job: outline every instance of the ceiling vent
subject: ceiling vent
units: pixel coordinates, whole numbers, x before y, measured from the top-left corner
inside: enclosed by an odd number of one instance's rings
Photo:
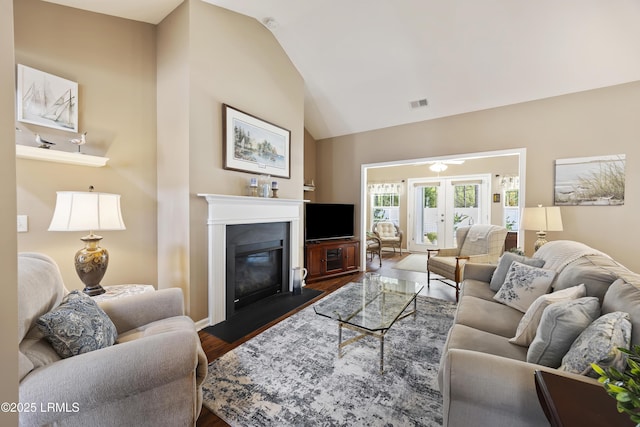
[[[426,98],[425,98],[414,101],[412,101],[411,100],[410,105],[412,109],[416,109],[426,107],[428,106],[428,102]]]

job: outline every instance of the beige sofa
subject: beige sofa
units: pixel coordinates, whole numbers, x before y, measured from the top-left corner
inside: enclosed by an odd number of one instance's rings
[[[183,314],[183,299],[181,290],[176,288],[157,291],[99,303],[117,329],[117,340],[114,345],[65,358],[59,356],[36,325],[38,318],[56,308],[67,293],[57,266],[53,260],[45,255],[33,253],[22,253],[18,255],[19,351],[19,401],[26,409],[20,413],[20,426],[56,425],[65,426],[180,426],[195,425],[202,403],[201,383],[206,375],[207,363],[193,320]]]
[[[514,336],[523,313],[492,299],[496,293],[489,286],[495,266],[468,263],[465,268],[462,291],[453,326],[449,333],[442,356],[438,379],[443,398],[444,426],[548,426],[547,421],[539,403],[535,388],[534,370],[546,370],[583,381],[597,383],[596,379],[526,362],[527,348],[510,343],[509,339]],[[622,311],[630,314],[632,327],[631,344],[640,344],[640,275],[630,271],[606,255],[581,243],[568,241],[553,241],[540,248],[533,257],[545,261],[543,268],[557,271],[552,287],[554,291],[585,283],[586,295],[598,297],[601,303],[601,314]]]

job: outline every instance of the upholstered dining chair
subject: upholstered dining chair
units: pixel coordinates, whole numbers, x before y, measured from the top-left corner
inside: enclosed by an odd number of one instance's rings
[[[495,264],[503,252],[507,231],[505,227],[494,225],[477,224],[467,227],[462,227],[456,230],[456,236],[457,248],[427,249],[427,283],[429,288],[432,273],[441,276],[433,278],[456,289],[456,300],[458,302],[464,266],[466,262]]]
[[[393,248],[394,254],[397,247],[400,251],[400,255],[402,255],[402,249],[403,233],[396,224],[386,221],[382,221],[373,224],[372,231],[380,240],[382,248],[387,247]]]

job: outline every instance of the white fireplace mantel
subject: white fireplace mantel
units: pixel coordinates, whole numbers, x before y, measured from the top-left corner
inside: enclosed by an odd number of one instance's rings
[[[305,200],[207,194],[198,194],[198,196],[205,198],[208,204],[207,226],[208,230],[208,317],[210,325],[224,321],[226,316],[226,289],[225,285],[226,271],[226,226],[234,224],[244,224],[278,222],[290,222],[290,267],[299,266],[300,254],[300,222],[302,207]]]

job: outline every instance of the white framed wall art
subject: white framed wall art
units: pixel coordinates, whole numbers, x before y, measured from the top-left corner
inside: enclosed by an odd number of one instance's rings
[[[78,133],[78,83],[27,66],[18,64],[17,69],[17,121]]]

